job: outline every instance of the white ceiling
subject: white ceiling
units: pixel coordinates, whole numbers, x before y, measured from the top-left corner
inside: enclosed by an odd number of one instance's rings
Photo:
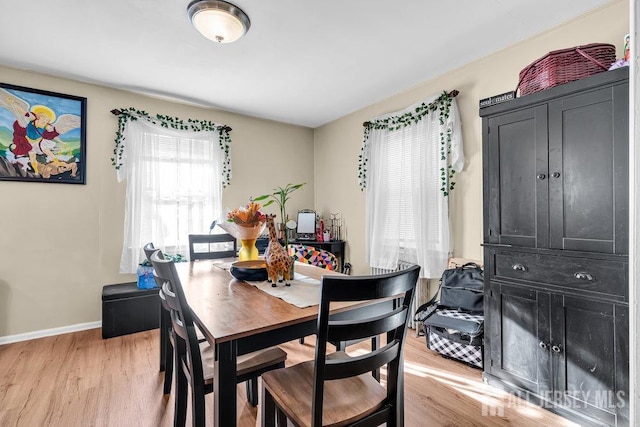
[[[144,93],[150,95],[313,128],[386,98],[450,70],[536,34],[605,4],[611,0],[385,0],[238,0],[234,2],[250,16],[251,27],[246,36],[233,44],[217,44],[206,39],[193,28],[186,14],[188,0],[4,0],[0,4],[0,64],[23,69]]]

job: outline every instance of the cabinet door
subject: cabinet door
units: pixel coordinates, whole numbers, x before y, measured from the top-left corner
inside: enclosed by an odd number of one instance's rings
[[[551,334],[551,348],[554,396],[561,404],[581,413],[598,419],[609,425],[628,425],[629,408],[628,391],[629,366],[628,361],[628,306],[565,295],[552,295],[551,308],[552,317]]]
[[[550,294],[527,287],[515,286],[491,282],[485,297],[488,301],[485,317],[486,326],[485,333],[485,351],[486,355],[485,370],[493,375],[519,387],[541,395],[547,395],[551,389],[549,337]]]
[[[484,159],[485,181],[484,208],[486,229],[484,235],[485,242],[530,247],[547,247],[548,241],[547,149],[547,105],[542,105],[488,118],[485,122],[485,134]]]
[[[627,234],[628,212],[628,84],[622,84],[559,99],[549,103],[549,172],[550,248],[612,253],[627,253],[628,239]]]

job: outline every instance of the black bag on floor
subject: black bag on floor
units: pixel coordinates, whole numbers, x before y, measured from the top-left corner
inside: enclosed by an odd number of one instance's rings
[[[482,268],[474,263],[466,263],[460,267],[445,270],[441,278],[440,301],[439,305],[450,308],[475,313],[484,313],[483,296],[484,280]]]
[[[438,307],[447,308],[478,314],[484,314],[484,295],[483,291],[484,283],[483,271],[481,267],[474,263],[466,263],[463,266],[445,270],[440,280],[440,285],[439,289],[429,301],[421,305],[416,311],[414,318],[415,321],[423,322],[433,314]],[[436,301],[439,295],[441,300]]]
[[[414,320],[424,324],[423,329],[426,339],[427,347],[447,357],[461,361],[475,367],[483,368],[484,305],[484,280],[482,268],[474,263],[467,263],[459,267],[445,270],[442,276],[439,290],[430,301],[420,306],[416,311]],[[439,294],[440,300],[436,301]]]

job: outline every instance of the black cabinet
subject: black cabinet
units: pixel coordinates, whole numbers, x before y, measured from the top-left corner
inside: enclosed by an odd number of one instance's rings
[[[628,374],[628,305],[610,302],[594,300],[577,296],[554,294],[551,299],[550,311],[552,316],[549,341],[546,349],[551,355],[554,398],[560,404],[604,422],[607,425],[627,425],[629,420]]]
[[[547,105],[536,106],[489,117],[483,120],[484,134],[483,155],[485,176],[484,191],[485,227],[485,242],[531,247],[545,247],[548,243],[548,194],[546,176],[548,154],[547,113]]]
[[[609,84],[602,88],[559,98],[549,103],[549,164],[547,168],[549,192],[549,248],[614,253],[628,253],[628,85],[626,81]]]
[[[539,343],[549,341],[550,316],[549,312],[550,294],[531,287],[510,285],[491,282],[486,293],[487,310],[485,311],[485,371],[489,374],[505,381],[521,389],[542,395],[551,390],[550,378],[550,353],[539,347]],[[493,316],[486,316],[490,312]]]
[[[483,165],[485,273],[485,380],[586,425],[629,425],[628,260],[628,69],[604,73],[501,104],[481,109],[483,121]]]
[[[628,87],[625,70],[602,74],[503,104],[482,109],[484,141],[484,172],[485,242],[519,246],[613,253],[627,253],[628,195]]]
[[[491,247],[486,249],[489,268],[485,267],[487,278],[485,322],[485,377],[489,383],[499,382],[526,398],[549,409],[554,409],[586,425],[590,421],[581,418],[585,416],[609,425],[624,425],[628,423],[629,410],[628,389],[628,288],[624,286],[629,265],[619,258],[597,259],[583,255],[568,256],[552,251],[541,253]],[[592,279],[575,278],[584,275]]]

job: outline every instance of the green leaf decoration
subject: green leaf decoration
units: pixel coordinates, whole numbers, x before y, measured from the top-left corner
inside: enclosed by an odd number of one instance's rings
[[[115,146],[113,151],[114,155],[111,159],[112,164],[117,171],[122,167],[122,159],[125,138],[124,133],[127,122],[142,119],[165,128],[170,128],[178,130],[203,131],[218,131],[219,138],[218,142],[221,149],[224,153],[222,176],[222,184],[224,188],[230,185],[231,175],[231,163],[229,154],[230,152],[231,138],[229,133],[231,129],[229,126],[216,124],[212,121],[206,120],[193,119],[189,118],[186,122],[179,118],[157,114],[153,117],[144,111],[131,107],[119,109],[118,122],[118,128],[116,132]]]
[[[384,119],[367,122],[365,124],[363,143],[361,149],[361,153],[358,157],[358,173],[359,185],[362,191],[366,190],[367,182],[368,145],[369,139],[369,134],[372,129],[393,131],[398,130],[411,125],[417,123],[430,113],[437,113],[440,125],[445,126],[449,117],[452,99],[447,92],[443,92],[437,99],[428,104],[422,103],[413,110],[398,116],[394,116]],[[441,177],[442,183],[441,191],[444,197],[448,196],[454,185],[453,179],[453,170],[449,160],[451,145],[451,135],[452,131],[449,127],[444,132],[440,131],[440,145],[441,161],[446,162],[446,168],[451,173],[445,173],[445,168],[441,168],[442,173]]]

